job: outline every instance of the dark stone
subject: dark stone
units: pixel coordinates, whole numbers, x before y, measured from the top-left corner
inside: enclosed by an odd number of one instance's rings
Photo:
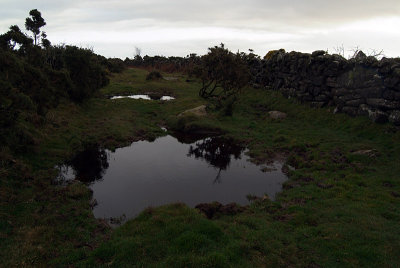
[[[333,114],[336,114],[341,112],[342,108],[341,106],[337,106],[337,108],[336,106],[333,112]]]
[[[373,158],[377,156],[378,155],[380,154],[375,150],[373,149],[367,149],[365,150],[358,150],[351,153],[354,155],[360,155],[367,156],[371,158]]]
[[[380,75],[376,74],[371,78],[369,78],[365,81],[364,86],[367,87],[377,88],[378,87],[383,87],[384,83],[384,80]]]
[[[384,79],[384,85],[389,88],[395,88],[398,84],[399,86],[400,81],[400,77],[396,76],[390,76],[392,77],[388,77]],[[396,70],[398,70],[397,68]]]
[[[377,84],[382,83],[377,80],[377,77],[373,78],[377,74],[377,70],[373,68],[368,68],[364,66],[360,65],[355,65],[352,69],[344,73],[338,77],[337,81],[339,86],[346,88],[361,88],[368,87],[367,81],[373,81],[372,85],[376,86]]]
[[[322,56],[326,54],[326,51],[322,50],[317,50],[313,52],[312,52],[311,56],[314,57]]]
[[[369,106],[365,104],[361,104],[359,107],[358,111],[358,115],[363,116],[369,116],[370,112],[372,112],[371,106],[370,108]]]
[[[399,78],[400,76],[400,63],[397,63],[395,67],[393,66],[391,67],[392,71],[392,76],[397,77],[395,78]]]
[[[355,57],[356,60],[359,61],[363,61],[367,59],[367,58],[366,54],[361,51],[359,51]]]
[[[337,88],[339,89],[335,89],[332,91],[335,96],[343,96],[349,94],[350,90],[346,88]]]
[[[376,57],[372,56],[368,56],[364,61],[365,63],[369,65],[374,66],[378,64],[378,59]]]
[[[400,126],[400,110],[394,110],[396,111],[392,111],[389,117],[389,121],[393,123],[394,125],[399,126]]]
[[[317,86],[319,86],[323,85],[324,79],[324,77],[320,76],[316,76],[312,78],[312,83]]]
[[[334,88],[338,86],[337,82],[335,77],[328,77],[326,80],[325,84],[329,87],[330,87]]]
[[[314,101],[316,102],[312,102],[311,101],[310,106],[316,108],[320,108],[324,107],[326,103],[324,102],[320,102]]]
[[[367,104],[373,107],[383,109],[392,110],[396,109],[400,109],[400,102],[396,101],[391,101],[383,99],[377,98],[369,98],[367,99],[366,100]]]
[[[297,93],[297,97],[302,101],[304,102],[308,102],[313,100],[313,96],[311,96],[311,95],[307,93],[301,94],[302,93]]]
[[[385,90],[383,93],[382,97],[387,100],[395,100],[395,98],[396,92],[392,90]]]
[[[360,95],[364,98],[381,98],[383,93],[384,88],[382,87],[378,88],[372,87],[367,87],[369,88],[365,88],[355,89],[355,92]]]
[[[382,58],[378,64],[379,72],[382,74],[386,74],[390,72],[391,70],[391,65],[389,59],[388,59],[384,57],[385,58]]]
[[[359,98],[361,99],[357,99],[346,101],[345,104],[347,106],[358,107],[362,104],[365,104],[365,99],[363,99]]]
[[[342,112],[347,114],[351,116],[355,116],[358,115],[358,111],[359,109],[355,107],[352,107],[346,106],[342,108]]]
[[[342,56],[338,54],[334,54],[332,55],[331,55],[333,60],[339,63],[341,62],[345,62],[346,60],[347,59]]]
[[[369,113],[369,117],[373,122],[378,123],[386,123],[388,120],[388,115],[386,113],[379,110],[375,110],[377,111],[370,111]]]
[[[277,111],[269,111],[268,113],[270,118],[275,119],[285,119],[287,116],[287,114],[283,112]]]
[[[344,102],[345,103],[349,101],[352,101],[356,99],[361,99],[362,97],[361,95],[355,94],[347,94],[349,95],[339,96],[338,98],[339,100]]]
[[[327,102],[329,99],[330,98],[326,95],[322,94],[322,95],[315,96],[315,101],[320,102]]]

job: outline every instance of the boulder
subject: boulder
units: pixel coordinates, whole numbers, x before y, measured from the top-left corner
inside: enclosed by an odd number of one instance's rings
[[[369,117],[373,122],[378,123],[386,123],[388,121],[388,117],[387,113],[383,112],[379,110],[375,110],[377,111],[370,111],[369,113]]]
[[[322,56],[326,54],[326,51],[322,50],[317,50],[311,53],[312,57]]]
[[[270,118],[275,119],[285,119],[287,116],[287,114],[283,112],[277,111],[269,111],[268,113]]]
[[[372,112],[372,108],[365,104],[362,104],[359,106],[358,115],[363,116],[370,116],[368,115]]]
[[[367,149],[363,150],[358,150],[351,153],[354,155],[361,155],[371,157],[376,157],[378,153],[376,150],[372,149]]]
[[[394,110],[396,111],[392,111],[389,117],[389,121],[393,123],[394,125],[399,126],[400,126],[400,110]]]
[[[367,59],[367,57],[365,53],[360,50],[359,52],[358,50],[358,52],[354,58],[358,61],[363,61]]]
[[[396,101],[391,101],[383,99],[377,98],[370,98],[366,100],[367,104],[373,107],[383,109],[389,109],[391,110],[396,109],[400,109],[400,102]]]
[[[179,114],[178,117],[184,116],[187,115],[203,116],[207,116],[206,105],[202,105],[197,107],[196,107],[192,109],[187,110]]]
[[[358,107],[362,104],[365,104],[365,100],[361,98],[357,99],[353,99],[345,102],[345,105],[348,106],[354,107]]]
[[[342,108],[342,112],[351,116],[355,116],[358,115],[358,108],[354,107],[346,106]]]

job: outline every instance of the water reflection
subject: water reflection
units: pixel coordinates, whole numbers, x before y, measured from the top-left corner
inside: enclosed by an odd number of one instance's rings
[[[116,99],[120,99],[127,98],[134,99],[139,100],[137,99],[148,100],[158,100],[165,101],[174,100],[175,98],[171,96],[150,95],[149,95],[140,94],[138,95],[118,96],[113,96],[109,98],[113,100]]]
[[[94,182],[102,179],[104,175],[106,170],[109,166],[108,159],[108,155],[107,151],[103,149],[96,145],[88,147],[83,151],[75,155],[71,160],[66,163],[67,164],[67,172],[70,172],[68,168],[71,168],[75,179],[85,183],[86,184],[90,184]]]
[[[216,201],[225,204],[235,202],[242,205],[248,204],[247,195],[262,196],[266,194],[273,200],[276,193],[282,189],[282,183],[288,178],[281,171],[282,163],[275,163],[276,170],[269,172],[263,172],[260,167],[250,162],[248,156],[244,154],[244,148],[236,144],[231,140],[218,137],[206,138],[187,144],[179,142],[177,138],[167,135],[152,142],[146,141],[133,142],[129,147],[119,148],[112,152],[96,147],[92,147],[78,154],[65,165],[61,172],[62,176],[80,180],[89,185],[93,192],[93,198],[97,200],[97,205],[93,210],[95,216],[101,218],[117,218],[125,214],[128,220],[149,206],[158,206],[171,203],[182,202],[192,207],[200,203],[206,203]]]
[[[214,167],[218,169],[218,172],[215,179],[214,178],[214,183],[221,183],[221,171],[228,168],[232,158],[235,159],[239,159],[245,148],[234,143],[232,139],[228,139],[219,137],[215,137],[213,138],[208,138],[201,141],[197,141],[194,145],[190,145],[188,155],[189,157],[194,156],[196,160],[200,158],[205,160],[209,164]]]

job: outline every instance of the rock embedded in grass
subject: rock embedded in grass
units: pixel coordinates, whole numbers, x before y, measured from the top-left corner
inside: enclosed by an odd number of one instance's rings
[[[206,105],[202,105],[197,107],[196,107],[192,109],[187,110],[179,114],[178,117],[179,117],[191,114],[193,115],[200,116],[207,116]]]
[[[269,111],[268,113],[270,118],[275,119],[285,119],[287,116],[287,114],[283,112],[277,111]]]
[[[393,123],[394,125],[399,126],[400,126],[400,110],[396,110],[392,112],[389,117],[389,121]]]

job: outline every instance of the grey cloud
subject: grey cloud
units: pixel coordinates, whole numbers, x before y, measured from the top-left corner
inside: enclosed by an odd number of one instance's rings
[[[375,1],[369,0],[326,1],[314,0],[292,1],[294,0],[270,1],[251,0],[249,1],[228,0],[214,1],[210,0],[196,1],[189,1],[175,0],[167,1],[150,0],[146,1],[112,1],[111,3],[107,1],[85,1],[77,2],[77,6],[89,10],[87,20],[101,21],[103,19],[110,21],[114,21],[130,19],[145,19],[151,18],[161,22],[180,22],[197,23],[211,25],[219,25],[226,24],[227,21],[238,25],[253,21],[257,21],[275,22],[275,24],[284,24],[294,23],[298,25],[313,26],[320,24],[324,25],[332,23],[340,23],[373,17],[386,16],[398,16],[400,13],[400,2],[396,0]]]
[[[65,20],[65,23],[78,24],[104,24],[123,21],[151,19],[155,24],[164,25],[176,24],[180,26],[198,26],[205,25],[224,26],[240,28],[260,28],[272,30],[323,27],[374,17],[393,16],[400,14],[400,1],[396,0],[345,0],[330,1],[314,0],[283,0],[279,1],[265,0],[250,0],[246,1],[240,0],[204,0],[200,1],[176,0],[163,1],[159,0],[142,0],[128,1],[116,0],[112,1],[102,0],[91,1],[87,0],[54,1],[48,0],[44,1],[34,0],[28,2],[19,0],[15,1],[6,0],[2,5],[5,7],[1,13],[3,19],[9,19],[15,16],[20,17],[23,13],[27,14],[30,9],[37,8],[43,12],[45,17]]]
[[[17,24],[22,28],[30,9],[36,8],[40,10],[48,24],[44,30],[48,32],[50,40],[57,42],[87,42],[87,36],[96,36],[91,41],[108,55],[112,55],[109,42],[102,42],[101,38],[108,39],[108,32],[133,37],[131,38],[118,38],[113,41],[114,48],[119,46],[118,51],[129,55],[128,47],[137,43],[149,48],[149,53],[157,54],[156,49],[160,49],[160,53],[168,55],[207,51],[204,47],[217,44],[221,41],[231,43],[234,49],[258,48],[262,49],[282,47],[286,46],[290,49],[325,48],[345,42],[351,43],[351,36],[356,46],[359,39],[366,44],[365,36],[371,37],[366,28],[363,36],[354,33],[350,36],[335,34],[335,30],[360,21],[377,18],[400,18],[400,0],[338,0],[334,1],[316,0],[283,0],[279,1],[265,0],[167,0],[64,0],[2,0],[2,8],[0,12],[0,30],[4,31],[12,24]],[[141,31],[157,34],[172,29],[184,29],[195,32],[199,31],[198,35],[192,35],[185,39],[175,36],[165,37],[166,40],[151,39],[153,43],[140,43]],[[198,30],[206,28],[226,29],[240,32],[237,37],[222,37],[218,39]],[[392,42],[388,43],[389,33],[384,39],[387,44],[381,43],[380,47],[399,45],[400,33],[394,33]],[[290,36],[277,38],[271,37],[275,33]],[[328,35],[324,32],[332,31]],[[183,51],[186,46],[187,52]],[[202,37],[197,36],[201,33]]]

